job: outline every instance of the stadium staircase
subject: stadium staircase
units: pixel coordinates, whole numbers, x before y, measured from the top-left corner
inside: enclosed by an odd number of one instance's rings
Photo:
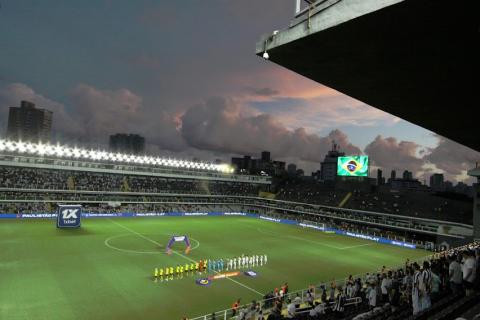
[[[348,202],[352,195],[352,193],[350,192],[348,192],[341,202],[338,205],[339,208],[345,207],[343,206]]]
[[[130,192],[130,188],[129,184],[128,177],[123,177],[122,185],[121,190],[121,191],[126,192]]]
[[[70,176],[67,178],[67,182],[68,190],[75,190],[75,180],[73,176]]]

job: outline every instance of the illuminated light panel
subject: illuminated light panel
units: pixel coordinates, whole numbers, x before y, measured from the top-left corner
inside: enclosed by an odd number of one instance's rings
[[[90,149],[90,150],[74,147],[38,143],[39,144],[21,142],[21,141],[16,142],[0,139],[0,151],[4,151],[43,156],[46,155],[61,158],[90,159],[88,160],[104,160],[116,162],[122,162],[138,164],[147,164],[154,165],[177,168],[195,169],[225,173],[230,174],[235,171],[229,164],[218,164],[199,162],[195,162],[183,160],[161,158],[148,156],[139,156],[101,151]]]

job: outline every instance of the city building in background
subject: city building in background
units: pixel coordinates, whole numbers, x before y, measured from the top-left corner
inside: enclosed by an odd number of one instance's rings
[[[436,173],[431,176],[430,177],[430,188],[433,190],[431,191],[440,192],[445,191],[444,175],[439,173]]]
[[[124,134],[118,133],[110,136],[109,143],[109,147],[111,151],[120,153],[131,154],[143,154],[145,150],[145,138],[139,135],[135,134]]]
[[[403,179],[406,180],[413,180],[413,173],[407,170],[406,169],[403,173]]]
[[[288,164],[287,168],[287,172],[290,177],[295,176],[297,172],[297,168],[296,164],[291,163],[289,164]]]
[[[52,121],[53,112],[45,109],[36,108],[34,103],[28,101],[22,100],[19,107],[10,107],[7,128],[7,139],[15,141],[25,141],[39,143],[37,142],[47,143],[51,141]]]
[[[269,151],[263,151],[261,154],[261,158],[257,159],[252,159],[252,157],[247,155],[240,157],[232,157],[231,163],[236,169],[237,173],[258,174],[266,174],[270,176],[278,176],[282,175],[286,173],[285,167],[286,163],[282,161],[276,161],[271,159],[271,155]]]
[[[377,185],[379,185],[380,186],[385,184],[385,177],[383,177],[383,171],[381,169],[377,169]]]
[[[336,180],[337,174],[337,162],[339,157],[345,156],[345,153],[339,151],[338,145],[334,141],[332,148],[325,157],[323,162],[321,162],[321,180],[328,182],[332,182]]]
[[[391,175],[390,179],[396,179],[396,171],[394,170],[391,171]]]
[[[267,163],[271,161],[271,155],[269,151],[263,151],[261,154],[261,158],[262,162],[263,162]]]

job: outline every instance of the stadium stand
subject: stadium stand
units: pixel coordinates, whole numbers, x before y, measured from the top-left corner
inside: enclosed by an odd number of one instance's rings
[[[378,191],[369,193],[354,189],[351,196],[341,207],[353,209],[378,212],[424,218],[429,219],[435,219],[463,223],[472,224],[472,201],[463,201],[452,199],[447,199],[431,193],[421,192],[412,192],[398,191],[394,192]],[[277,199],[331,206],[338,206],[350,190],[333,190],[321,184],[306,184],[296,184],[286,185],[281,188],[277,194]]]
[[[141,176],[114,174],[109,174],[94,172],[88,172],[41,169],[10,167],[0,167],[0,187],[4,188],[27,189],[79,190],[98,191],[128,191],[135,192],[168,193],[213,194],[242,195],[258,195],[261,186],[250,183],[232,182],[206,180],[195,180],[145,176]],[[73,182],[69,187],[69,181]]]

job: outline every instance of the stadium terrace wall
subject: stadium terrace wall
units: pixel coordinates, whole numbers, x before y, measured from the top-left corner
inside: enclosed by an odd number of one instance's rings
[[[381,237],[362,234],[331,228],[322,228],[318,226],[300,222],[295,220],[274,218],[267,216],[249,213],[239,212],[163,212],[141,213],[130,212],[118,213],[94,213],[82,212],[82,218],[102,218],[125,217],[178,217],[201,216],[244,216],[272,222],[305,227],[325,232],[331,232],[340,235],[352,237],[376,242],[379,243],[393,245],[412,249],[416,249],[417,245],[410,243],[388,239]],[[57,219],[57,213],[30,213],[18,214],[7,213],[3,214],[0,214],[0,219]]]

